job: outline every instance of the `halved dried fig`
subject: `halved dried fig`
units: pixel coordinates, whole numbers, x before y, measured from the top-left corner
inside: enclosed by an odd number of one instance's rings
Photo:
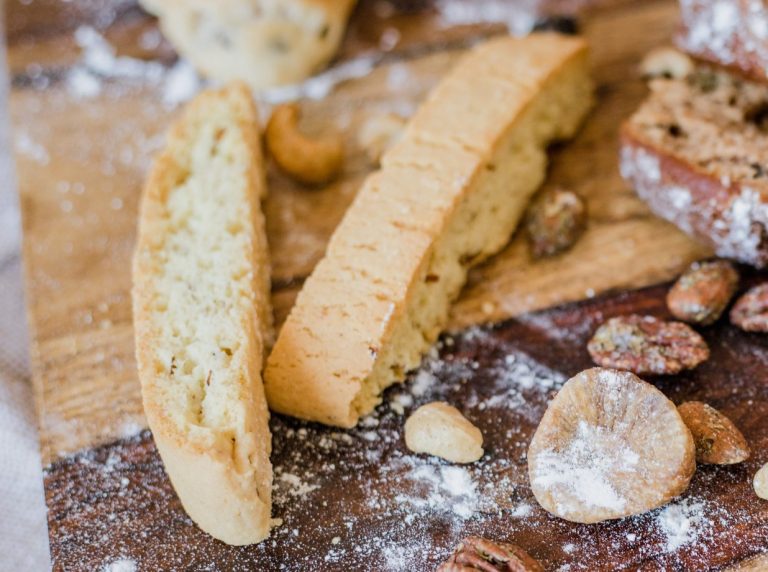
[[[628,372],[593,367],[577,375],[565,384],[550,404],[532,440],[528,453],[528,468],[532,491],[543,509],[570,522],[592,523],[642,513],[665,504],[686,489],[695,470],[695,450],[693,438],[673,403],[654,387]]]
[[[708,464],[732,464],[741,462],[749,458],[750,452],[746,439],[730,419],[709,405],[699,401],[692,401],[681,404],[677,409],[693,435],[696,449],[696,458],[697,462]]]
[[[685,323],[660,320],[652,316],[632,315],[613,317],[600,326],[588,344],[588,350],[595,364],[605,367],[623,369],[639,374],[675,374],[685,369],[693,369],[709,357],[709,349],[703,338]]]

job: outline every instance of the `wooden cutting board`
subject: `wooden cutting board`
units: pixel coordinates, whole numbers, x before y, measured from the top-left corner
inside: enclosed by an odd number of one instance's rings
[[[129,1],[7,2],[12,121],[24,228],[24,250],[34,379],[39,415],[52,553],[56,570],[95,570],[123,557],[144,570],[289,570],[430,569],[462,535],[472,532],[520,542],[551,569],[716,569],[749,559],[768,547],[768,508],[749,492],[748,478],[766,458],[768,355],[765,339],[718,327],[708,334],[717,349],[709,363],[694,375],[659,382],[675,400],[696,396],[722,407],[742,427],[757,451],[752,461],[736,468],[703,470],[677,509],[592,527],[573,526],[548,516],[535,505],[526,484],[524,450],[548,399],[565,376],[589,365],[583,343],[601,316],[627,311],[664,312],[661,288],[607,299],[604,295],[670,280],[691,260],[709,253],[651,214],[617,174],[617,127],[646,93],[636,68],[646,50],[668,42],[675,24],[676,6],[670,1],[610,2],[582,14],[582,30],[592,43],[599,104],[575,142],[554,151],[548,186],[564,185],[584,195],[590,207],[590,230],[570,253],[545,261],[531,261],[523,237],[516,237],[505,251],[474,272],[453,313],[451,329],[465,331],[424,366],[407,390],[393,390],[369,424],[347,434],[275,416],[276,515],[286,521],[264,545],[236,550],[200,534],[181,511],[145,427],[134,363],[129,293],[136,206],[143,177],[174,110],[162,102],[170,80],[144,72],[143,79],[103,79],[98,94],[84,98],[72,79],[83,64],[72,31],[81,25],[98,25],[119,54],[173,64],[174,54],[158,37],[154,22]],[[498,24],[465,24],[461,3],[399,2],[361,1],[335,69],[369,73],[340,83],[321,99],[302,102],[307,132],[339,129],[345,136],[348,158],[343,178],[325,189],[307,190],[271,171],[267,215],[274,266],[273,299],[279,324],[365,175],[373,168],[354,135],[365,121],[385,111],[408,115],[467,45],[505,29]],[[401,411],[440,395],[460,405],[486,432],[489,454],[475,473],[451,472],[439,464],[408,456],[400,443]],[[480,13],[521,18],[510,5],[478,0]],[[537,315],[528,312],[598,296],[596,300]],[[477,331],[473,325],[522,316],[496,329]],[[552,2],[549,11],[572,10],[583,2]],[[699,536],[687,539],[674,525],[687,522]],[[419,379],[440,379],[421,394]]]

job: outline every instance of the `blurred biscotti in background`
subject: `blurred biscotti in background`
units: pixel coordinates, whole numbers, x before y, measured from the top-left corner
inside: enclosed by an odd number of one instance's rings
[[[202,74],[212,79],[223,81],[238,79],[245,81],[255,89],[298,82],[325,66],[334,56],[344,34],[347,21],[355,0],[221,0],[214,2],[207,0],[140,0],[143,6],[159,18],[162,31],[180,54],[189,59]]]

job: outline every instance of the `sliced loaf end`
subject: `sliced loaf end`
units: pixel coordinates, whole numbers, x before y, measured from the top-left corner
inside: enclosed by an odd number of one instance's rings
[[[768,163],[764,152],[768,145],[768,88],[707,67],[700,67],[689,77],[677,79],[661,79],[652,81],[650,96],[622,128],[621,172],[656,214],[672,222],[688,234],[713,247],[717,254],[760,267],[768,265]]]

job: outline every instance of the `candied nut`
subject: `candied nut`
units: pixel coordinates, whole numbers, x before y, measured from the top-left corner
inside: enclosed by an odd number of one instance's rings
[[[693,369],[709,357],[709,348],[701,336],[686,324],[679,322],[659,320],[653,316],[632,315],[613,317],[599,327],[588,344],[588,350],[593,360],[597,365],[627,370],[639,374],[675,374],[685,369]]]
[[[689,268],[675,283],[667,295],[667,304],[670,311],[676,318],[688,322],[703,325],[713,324],[720,316],[727,306],[734,294],[738,286],[739,276],[733,265],[729,262],[724,260],[713,260],[693,263]]]
[[[768,463],[766,463],[756,473],[753,480],[753,486],[757,496],[768,501]]]
[[[387,113],[380,115],[376,115],[368,118],[361,127],[358,133],[358,142],[365,151],[372,164],[378,165],[383,154],[398,141],[401,136],[407,120],[403,117],[394,113]]]
[[[484,572],[544,572],[544,568],[534,559],[521,548],[511,543],[496,542],[481,537],[471,536],[462,541],[447,561],[437,568],[437,572],[470,572],[476,570]]]
[[[694,71],[694,66],[690,57],[683,53],[671,47],[661,47],[651,50],[643,59],[640,66],[641,73],[644,78],[652,78],[661,77],[669,79],[677,79],[689,76]]]
[[[696,449],[696,460],[701,463],[708,464],[733,464],[741,462],[749,458],[750,452],[747,442],[743,435],[729,419],[719,411],[700,401],[691,401],[679,405],[678,410],[685,423],[692,433]]]
[[[343,162],[343,144],[340,135],[335,133],[316,139],[311,139],[299,131],[299,107],[294,104],[283,104],[275,108],[267,125],[265,136],[268,150],[280,169],[299,182],[310,185],[319,185],[331,181],[340,172]]]
[[[548,407],[534,435],[528,451],[528,470],[532,491],[540,505],[550,513],[572,522],[591,523],[642,513],[662,505],[681,493],[687,488],[695,470],[695,448],[693,438],[674,404],[657,389],[629,372],[598,368],[593,368],[580,373],[565,383]]]
[[[407,447],[413,452],[430,454],[457,463],[471,463],[481,458],[483,454],[483,438],[481,432],[455,408],[444,402],[432,402],[418,408],[408,419],[405,424],[405,439]]]
[[[553,189],[542,194],[530,204],[526,216],[526,227],[533,256],[537,258],[555,255],[570,248],[582,234],[586,226],[586,208],[581,198],[573,192],[561,189]]]
[[[764,333],[768,332],[768,283],[764,283],[750,289],[737,300],[730,312],[730,320],[732,324],[748,332],[760,332]]]

